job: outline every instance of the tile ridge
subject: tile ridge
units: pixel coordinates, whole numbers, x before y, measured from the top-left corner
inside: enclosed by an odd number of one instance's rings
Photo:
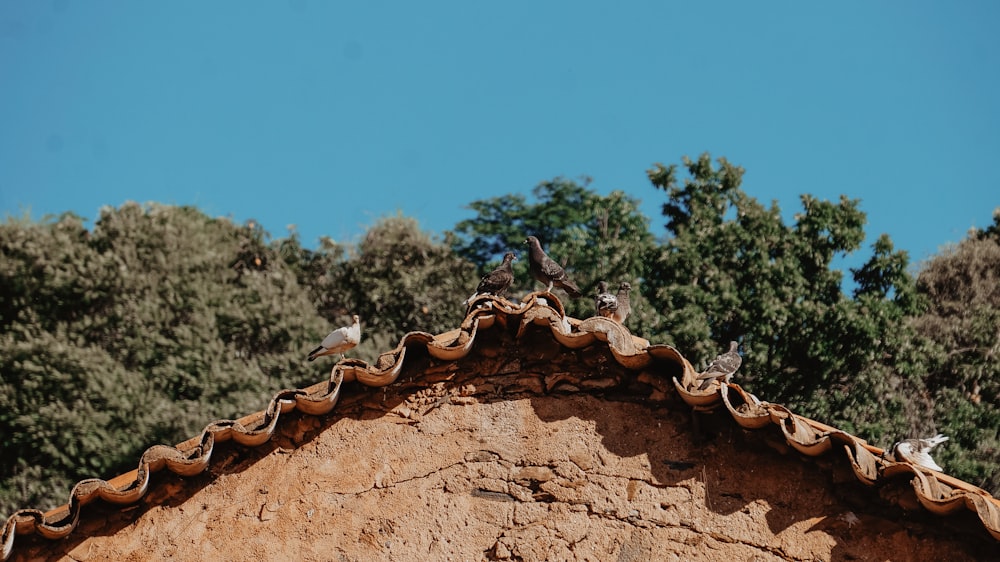
[[[599,316],[580,320],[568,316],[556,295],[543,291],[530,293],[519,302],[482,294],[471,301],[461,327],[436,335],[415,330],[404,335],[395,348],[380,355],[373,366],[359,359],[344,359],[333,366],[329,379],[304,388],[281,390],[274,395],[265,409],[236,420],[217,420],[209,423],[199,435],[172,446],[154,445],[143,451],[136,469],[108,480],[96,478],[81,480],[71,488],[69,503],[47,512],[35,509],[20,509],[8,517],[0,534],[2,561],[10,558],[17,535],[36,533],[48,539],[65,538],[77,528],[84,505],[98,498],[110,503],[123,505],[137,502],[148,490],[151,474],[165,468],[183,477],[197,474],[208,468],[215,444],[231,440],[253,448],[269,441],[282,414],[296,410],[309,415],[325,415],[335,408],[344,382],[355,382],[374,387],[390,385],[400,376],[408,347],[423,346],[433,358],[452,362],[470,354],[479,331],[491,328],[495,323],[510,324],[512,319],[518,322],[516,332],[518,339],[534,326],[547,327],[562,346],[577,350],[599,342],[606,343],[615,360],[628,370],[643,371],[651,366],[670,367],[682,377],[672,376],[674,386],[683,401],[696,410],[711,410],[724,405],[739,426],[756,430],[777,425],[791,447],[810,457],[830,452],[839,444],[859,481],[869,485],[902,474],[913,475],[912,485],[921,504],[932,513],[945,515],[964,508],[977,514],[985,529],[1000,542],[1000,501],[981,488],[947,475],[903,462],[885,460],[882,450],[855,436],[815,420],[796,415],[783,405],[761,401],[732,382],[717,382],[704,391],[695,390],[695,369],[679,351],[667,344],[652,344],[613,320]]]

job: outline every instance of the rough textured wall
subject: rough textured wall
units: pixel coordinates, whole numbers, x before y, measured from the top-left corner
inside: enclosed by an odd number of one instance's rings
[[[781,438],[768,432],[740,432],[726,417],[697,414],[659,390],[668,384],[622,370],[599,345],[579,351],[525,341],[488,347],[455,364],[439,364],[426,357],[409,357],[413,368],[387,389],[351,387],[333,414],[324,419],[296,415],[281,424],[281,436],[256,449],[223,444],[207,473],[187,479],[158,473],[152,490],[137,506],[115,508],[99,503],[87,507],[82,525],[68,540],[57,542],[27,536],[13,559],[140,560],[171,558],[185,560],[698,560],[966,560],[994,556],[996,543],[968,517],[933,517],[915,505],[909,514],[879,494],[907,505],[908,484],[866,488],[837,463],[809,462],[792,453],[780,454]]]

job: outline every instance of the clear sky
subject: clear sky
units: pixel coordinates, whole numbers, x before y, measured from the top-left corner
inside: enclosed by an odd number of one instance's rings
[[[322,0],[132,2],[40,0],[0,2],[0,214],[43,216],[70,210],[93,220],[101,207],[131,201],[194,205],[211,215],[257,220],[277,238],[293,223],[309,247],[323,234],[349,243],[380,216],[402,212],[438,234],[472,215],[464,206],[472,200],[525,191],[547,178],[590,176],[598,192],[620,189],[640,199],[657,235],[663,234],[659,212],[663,195],[650,187],[644,172],[655,162],[673,163],[706,151],[747,168],[743,189],[766,204],[776,199],[788,218],[798,209],[800,192],[834,200],[842,193],[861,200],[869,219],[867,244],[884,231],[916,261],[963,237],[971,226],[987,226],[1000,200],[1000,183],[992,172],[1000,157],[1000,1],[732,2],[338,2]]]

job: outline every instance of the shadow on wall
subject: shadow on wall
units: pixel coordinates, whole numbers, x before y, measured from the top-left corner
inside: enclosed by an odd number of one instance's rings
[[[14,554],[33,552],[54,561],[89,537],[114,535],[157,506],[177,508],[221,476],[241,473],[277,450],[291,451],[306,445],[344,419],[371,420],[393,417],[393,422],[419,429],[421,422],[443,405],[470,406],[527,399],[539,421],[552,422],[575,418],[592,424],[605,450],[624,459],[646,458],[651,485],[704,490],[704,495],[691,497],[715,514],[729,515],[763,505],[770,530],[775,535],[804,520],[816,520],[812,527],[838,539],[834,559],[858,556],[846,543],[859,523],[886,536],[899,532],[930,532],[977,535],[968,545],[982,545],[983,527],[971,513],[945,519],[921,512],[914,496],[915,512],[903,514],[900,507],[872,501],[873,489],[863,486],[842,464],[823,457],[794,459],[779,431],[741,431],[726,414],[693,412],[672,390],[671,379],[684,371],[678,364],[657,362],[640,371],[625,369],[604,343],[571,349],[557,342],[549,327],[497,321],[490,329],[479,331],[470,353],[452,362],[433,358],[422,336],[405,345],[405,358],[392,385],[375,388],[347,382],[335,408],[327,415],[311,416],[293,410],[281,415],[272,438],[254,448],[227,441],[216,445],[207,471],[185,478],[164,470],[153,475],[149,491],[138,503],[123,507],[98,501],[84,507],[79,526],[51,556],[42,549],[51,542],[36,535],[20,536]],[[877,489],[884,495],[914,493],[905,483],[888,482]],[[860,515],[845,515],[845,506],[865,512]]]

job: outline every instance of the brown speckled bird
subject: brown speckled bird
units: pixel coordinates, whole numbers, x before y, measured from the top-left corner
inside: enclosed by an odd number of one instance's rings
[[[623,324],[628,317],[631,311],[629,294],[631,287],[628,282],[621,282],[618,293],[616,297],[617,307],[612,316],[613,319],[620,324]]]

